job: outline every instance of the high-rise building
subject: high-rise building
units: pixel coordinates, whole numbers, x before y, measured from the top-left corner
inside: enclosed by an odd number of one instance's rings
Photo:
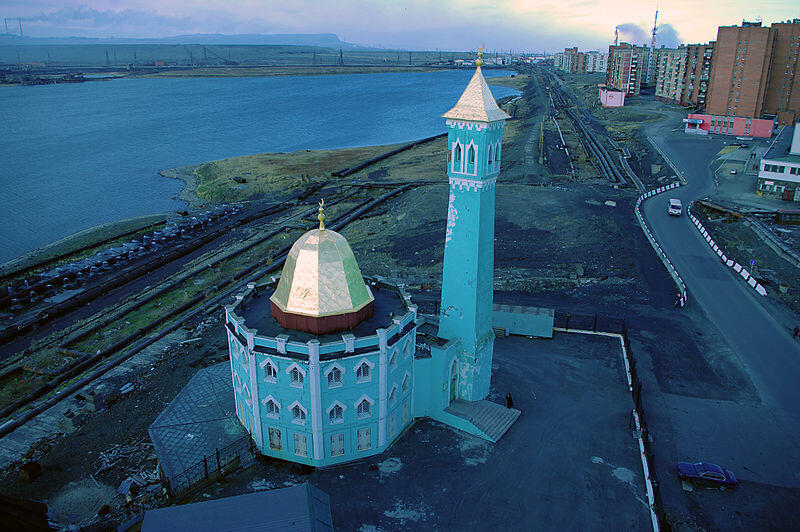
[[[607,72],[607,67],[608,55],[609,54],[597,51],[590,51],[585,53],[586,55],[586,72],[592,73],[593,72]]]
[[[771,29],[775,35],[769,79],[764,106],[766,112],[777,116],[778,123],[782,125],[794,125],[800,117],[800,80],[798,75],[798,55],[800,55],[800,18],[794,20],[772,24]]]
[[[639,95],[645,79],[650,49],[645,46],[637,46],[626,43],[609,46],[608,66],[606,83],[609,88],[624,92],[629,95]]]
[[[683,99],[688,55],[688,47],[682,46],[676,49],[663,48],[653,51],[654,59],[653,64],[656,99],[681,105],[685,104]]]
[[[775,32],[772,28],[762,27],[760,22],[743,22],[741,26],[733,26],[719,27],[714,53],[714,59],[711,71],[710,88],[706,110],[711,115],[730,117],[760,118],[765,111],[764,105],[766,97],[771,59],[775,37]]]
[[[684,105],[693,106],[705,107],[709,84],[715,42],[713,41],[707,44],[691,44],[686,46],[687,56],[685,75],[683,86],[684,86],[684,93],[681,99]]]

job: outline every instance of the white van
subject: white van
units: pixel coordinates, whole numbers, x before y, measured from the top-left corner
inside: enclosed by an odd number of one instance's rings
[[[680,216],[682,212],[682,204],[680,200],[674,198],[669,200],[668,214],[674,216]]]

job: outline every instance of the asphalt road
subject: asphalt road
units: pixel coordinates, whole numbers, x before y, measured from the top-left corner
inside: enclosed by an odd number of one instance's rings
[[[699,305],[719,330],[746,367],[765,405],[778,408],[800,422],[800,413],[797,386],[800,381],[800,342],[793,340],[790,329],[773,317],[755,292],[734,271],[723,264],[701,236],[686,215],[676,218],[667,215],[667,202],[670,197],[677,197],[684,203],[684,211],[689,203],[710,193],[715,188],[710,167],[716,153],[724,146],[722,139],[696,139],[681,133],[666,132],[663,136],[653,138],[683,173],[688,182],[686,186],[650,199],[643,203],[643,213],[654,235],[687,284],[689,305]]]

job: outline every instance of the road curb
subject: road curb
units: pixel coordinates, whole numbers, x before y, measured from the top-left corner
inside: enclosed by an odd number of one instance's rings
[[[678,292],[678,299],[675,306],[681,307],[685,306],[687,299],[687,290],[684,282],[671,262],[655,239],[645,221],[640,209],[642,202],[646,199],[669,190],[677,188],[681,186],[682,182],[674,182],[669,185],[663,186],[645,193],[638,197],[636,202],[635,211],[638,222],[649,241],[677,286]]]
[[[755,290],[758,294],[763,296],[767,295],[767,291],[744,267],[734,260],[728,257],[721,247],[715,242],[710,234],[699,220],[699,219],[692,214],[691,210],[694,203],[693,201],[687,209],[687,213],[698,231],[704,238],[709,246],[717,255],[720,260],[737,273],[746,281],[749,286]]]

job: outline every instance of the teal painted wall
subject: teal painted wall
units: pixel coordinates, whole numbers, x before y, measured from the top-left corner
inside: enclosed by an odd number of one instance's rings
[[[494,335],[492,329],[495,205],[495,181],[500,169],[504,120],[488,123],[448,120],[448,173],[450,188],[446,234],[439,336],[446,339],[462,338],[460,361],[463,365],[460,372],[465,381],[459,387],[459,397],[471,401],[484,399],[489,393]]]

